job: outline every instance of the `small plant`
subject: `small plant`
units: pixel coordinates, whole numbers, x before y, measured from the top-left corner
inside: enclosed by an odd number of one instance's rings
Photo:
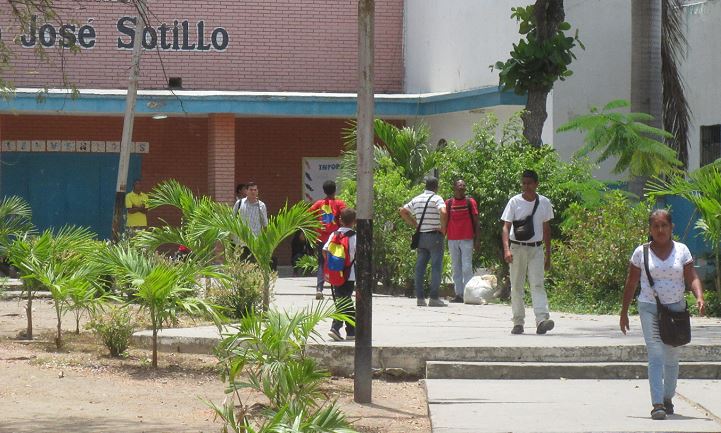
[[[88,326],[100,337],[103,343],[113,357],[118,357],[124,354],[129,346],[130,339],[134,331],[134,327],[133,318],[127,306],[113,306],[106,311],[93,314],[92,320]]]
[[[318,267],[318,262],[316,256],[304,255],[295,263],[295,268],[301,271],[303,275],[315,275],[317,271]]]
[[[304,432],[352,433],[349,423],[333,403],[328,401],[320,388],[323,382],[328,380],[328,373],[320,368],[314,360],[306,356],[305,349],[308,341],[318,336],[316,329],[320,322],[332,318],[348,320],[340,311],[344,311],[345,305],[335,306],[326,302],[291,313],[274,310],[249,312],[239,322],[235,333],[225,336],[217,348],[217,355],[224,368],[223,378],[227,383],[226,391],[229,395],[222,406],[206,401],[224,423],[223,431],[240,433],[259,432]],[[268,406],[259,413],[252,410],[252,405],[245,402],[240,392],[249,389],[262,393],[267,398]]]
[[[236,319],[243,317],[247,312],[262,307],[263,286],[264,282],[262,272],[256,264],[240,260],[236,257],[228,260],[222,267],[221,272],[229,278],[215,280],[209,289],[208,297],[212,303],[223,308],[228,317]],[[272,281],[276,280],[274,274]]]

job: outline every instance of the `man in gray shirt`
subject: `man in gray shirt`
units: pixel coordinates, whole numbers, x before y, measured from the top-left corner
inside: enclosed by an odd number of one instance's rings
[[[444,302],[437,297],[441,281],[443,264],[444,238],[447,222],[447,215],[446,206],[443,198],[436,193],[438,189],[438,178],[428,176],[425,180],[425,191],[399,209],[401,217],[406,223],[416,229],[420,223],[420,237],[417,250],[417,257],[414,283],[418,306],[426,306],[424,294],[424,283],[426,269],[429,259],[431,263],[431,277],[429,306],[434,307],[447,306]]]

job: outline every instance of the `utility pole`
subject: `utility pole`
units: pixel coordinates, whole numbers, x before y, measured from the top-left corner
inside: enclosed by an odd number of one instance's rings
[[[373,236],[372,221],[373,176],[374,104],[373,82],[374,78],[374,0],[358,0],[358,28],[359,46],[358,50],[359,86],[357,102],[357,218],[356,289],[356,332],[354,366],[354,401],[360,403],[370,403],[372,394],[372,291],[374,284],[372,272],[372,240]]]
[[[118,242],[122,230],[123,212],[125,208],[125,195],[127,191],[127,181],[131,148],[138,83],[140,68],[140,60],[142,52],[142,41],[146,15],[145,0],[136,0],[137,12],[132,58],[126,102],[117,177],[115,200],[112,224],[112,238],[114,242]]]

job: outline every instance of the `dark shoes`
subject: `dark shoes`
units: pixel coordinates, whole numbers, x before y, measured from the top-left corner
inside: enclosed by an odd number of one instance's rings
[[[439,299],[435,298],[436,299],[433,298],[429,299],[428,304],[429,307],[446,307],[447,305],[446,303]]]
[[[546,334],[546,332],[551,330],[554,328],[555,324],[552,320],[548,319],[540,322],[537,327],[536,333],[539,334]]]
[[[664,399],[664,403],[665,411],[667,415],[673,415],[674,413],[674,406],[671,399]]]
[[[338,330],[331,328],[332,329],[328,332],[328,336],[332,338],[335,341],[343,341],[343,337],[340,334]]]
[[[651,418],[654,420],[664,420],[666,417],[667,413],[665,409],[664,404],[654,404],[653,409],[651,412]]]
[[[458,295],[453,298],[453,299],[448,302],[453,303],[464,303],[464,299],[463,296],[458,296]]]
[[[523,334],[524,332],[524,327],[521,325],[514,325],[511,331],[511,334],[516,335]]]

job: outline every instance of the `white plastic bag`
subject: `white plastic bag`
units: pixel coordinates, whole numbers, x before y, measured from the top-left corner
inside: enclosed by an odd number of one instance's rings
[[[474,276],[466,285],[464,291],[464,303],[467,304],[484,305],[490,302],[494,299],[494,293],[495,289],[489,279],[481,276]]]

